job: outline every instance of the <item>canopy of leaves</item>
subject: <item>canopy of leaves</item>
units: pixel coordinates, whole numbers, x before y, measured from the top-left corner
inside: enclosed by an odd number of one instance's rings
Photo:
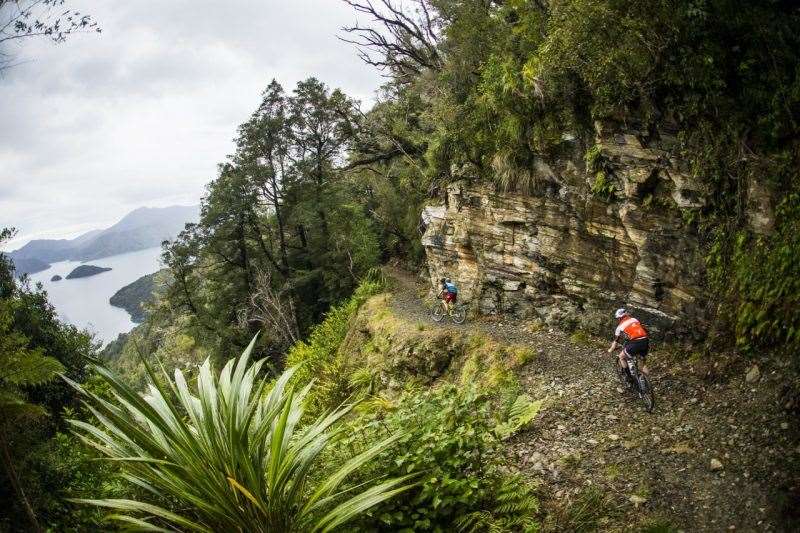
[[[374,219],[360,200],[356,184],[344,177],[342,169],[361,117],[354,102],[337,89],[332,91],[312,77],[298,84],[291,96],[275,81],[264,92],[262,103],[247,122],[240,126],[236,152],[220,168],[219,177],[210,183],[202,203],[200,223],[188,226],[165,250],[164,258],[175,279],[164,301],[171,311],[189,315],[193,335],[221,355],[222,346],[244,346],[256,331],[264,330],[262,353],[275,355],[274,363],[280,364],[280,354],[302,333],[319,320],[324,310],[350,293],[362,275],[378,263],[381,251]],[[297,333],[285,336],[286,329]]]
[[[791,236],[799,218],[796,209],[777,208],[773,234],[757,236],[748,229],[747,197],[753,186],[769,191],[777,206],[784,195],[792,199],[800,189],[798,127],[800,116],[800,73],[796,51],[800,45],[800,12],[792,2],[716,0],[645,1],[637,0],[568,0],[553,2],[530,0],[417,0],[413,2],[352,0],[357,12],[369,14],[369,21],[343,30],[359,46],[369,62],[384,67],[388,74],[387,99],[374,112],[382,131],[398,143],[413,139],[416,178],[433,193],[441,183],[465,177],[495,182],[500,188],[527,194],[538,188],[531,169],[536,158],[556,158],[566,150],[565,134],[591,147],[597,123],[637,130],[647,142],[665,131],[678,138],[672,156],[689,163],[692,173],[707,186],[706,208],[689,216],[701,224],[686,231],[697,231],[716,270],[709,278],[709,299],[721,305],[744,346],[750,346],[776,323],[785,324],[780,337],[796,346],[796,316],[789,311],[797,293],[773,274],[781,271],[784,280],[796,278],[796,265],[777,257],[797,255],[799,250]],[[597,168],[592,192],[613,202],[614,194]],[[400,161],[399,155],[378,169],[386,176],[392,176],[391,161]]]

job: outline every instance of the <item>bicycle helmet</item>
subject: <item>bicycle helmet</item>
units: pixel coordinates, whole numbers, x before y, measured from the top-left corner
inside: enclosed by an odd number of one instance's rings
[[[445,283],[446,281],[446,277],[445,279],[444,277],[440,279],[441,284],[442,283]]]
[[[616,310],[614,314],[615,318],[619,319],[627,315],[627,312],[625,308],[620,308]]]

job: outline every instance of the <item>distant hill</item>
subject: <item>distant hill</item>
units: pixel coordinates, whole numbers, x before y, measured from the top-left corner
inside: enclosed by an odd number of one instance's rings
[[[73,239],[45,239],[33,240],[21,248],[6,254],[13,260],[18,274],[33,273],[47,269],[52,262],[68,260],[79,261],[88,261],[158,246],[165,240],[174,238],[184,227],[185,223],[198,221],[199,213],[199,206],[173,206],[162,208],[140,208],[132,211],[111,227],[101,230],[93,230]]]
[[[169,275],[168,269],[163,269],[151,274],[146,275],[123,287],[112,296],[109,301],[111,305],[125,309],[131,316],[133,322],[138,323],[142,323],[146,317],[145,305],[151,302],[160,289],[163,287]]]
[[[18,275],[25,273],[35,273],[49,268],[50,263],[36,258],[15,258],[11,256],[15,266],[15,269]]]
[[[113,269],[105,267],[100,267],[93,265],[80,265],[71,271],[66,277],[66,279],[74,279],[88,277],[96,275]]]

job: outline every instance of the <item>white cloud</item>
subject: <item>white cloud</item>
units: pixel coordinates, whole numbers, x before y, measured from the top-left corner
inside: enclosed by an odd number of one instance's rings
[[[59,45],[32,40],[14,50],[21,63],[0,76],[0,196],[0,227],[14,225],[21,231],[12,248],[31,238],[69,236],[88,229],[109,225],[134,208],[144,205],[188,204],[198,202],[206,183],[215,176],[217,166],[232,149],[236,127],[250,115],[268,82],[275,77],[289,92],[296,82],[312,75],[362,101],[369,101],[380,82],[379,74],[360,62],[351,46],[336,39],[339,28],[355,19],[348,6],[336,0],[240,0],[224,2],[204,0],[137,1],[131,2],[71,0],[71,6],[93,14],[104,29],[101,35],[78,35]]]

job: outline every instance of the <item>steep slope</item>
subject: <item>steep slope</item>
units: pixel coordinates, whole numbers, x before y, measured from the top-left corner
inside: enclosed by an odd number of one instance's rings
[[[101,230],[93,230],[71,240],[33,240],[21,248],[7,254],[14,261],[18,274],[33,273],[46,269],[50,263],[66,260],[87,261],[148,248],[160,245],[163,240],[171,239],[181,231],[186,223],[196,221],[199,215],[199,206],[174,206],[162,208],[140,208],[133,211],[111,227]]]
[[[406,273],[395,271],[396,289],[368,301],[353,322],[343,352],[352,354],[355,365],[366,361],[378,374],[382,388],[400,390],[407,379],[435,385],[442,380],[454,380],[470,368],[477,380],[491,381],[493,373],[510,369],[527,395],[545,400],[544,407],[531,428],[514,437],[507,446],[508,457],[524,475],[539,483],[547,531],[630,531],[657,524],[676,530],[708,532],[732,529],[747,531],[792,531],[796,527],[797,473],[800,460],[797,419],[791,415],[792,400],[785,397],[784,362],[762,361],[760,370],[749,369],[739,360],[720,354],[713,364],[664,344],[656,344],[650,362],[657,403],[654,413],[646,414],[636,399],[622,392],[613,376],[606,340],[546,327],[541,322],[508,318],[472,320],[461,326],[432,324],[423,297],[428,287]]]

